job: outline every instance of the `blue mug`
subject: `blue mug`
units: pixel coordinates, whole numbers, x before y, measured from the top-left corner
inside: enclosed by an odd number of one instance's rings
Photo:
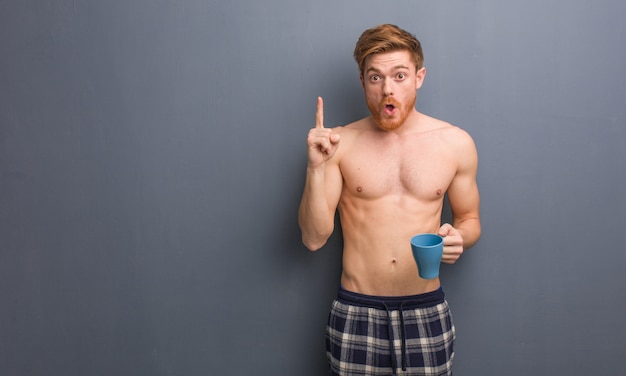
[[[424,279],[433,279],[438,277],[439,273],[439,269],[443,252],[443,239],[441,236],[434,234],[419,234],[411,237],[411,244],[413,255],[417,263],[419,276]]]

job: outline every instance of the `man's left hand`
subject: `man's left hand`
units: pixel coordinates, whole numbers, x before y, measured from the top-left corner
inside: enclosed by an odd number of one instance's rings
[[[438,232],[438,234],[444,238],[444,244],[442,260],[442,263],[453,264],[459,259],[462,254],[464,250],[463,243],[463,239],[461,233],[455,228],[451,224],[446,223],[441,226]]]

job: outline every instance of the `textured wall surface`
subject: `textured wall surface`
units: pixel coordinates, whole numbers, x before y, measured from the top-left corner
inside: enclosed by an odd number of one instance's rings
[[[345,124],[367,114],[351,50],[362,30],[388,21],[414,32],[423,42],[428,73],[417,103],[418,110],[465,128],[474,137],[479,151],[483,238],[455,265],[442,267],[442,281],[457,324],[456,375],[612,375],[622,370],[626,346],[626,168],[625,1],[405,1],[321,0],[302,3],[285,0],[243,1],[66,0],[62,1],[2,0],[0,6],[0,375],[323,375],[325,371],[324,326],[340,275],[341,233],[336,233],[324,249],[312,254],[301,245],[296,215],[304,180],[306,133],[314,125],[315,97],[324,96],[326,126]]]

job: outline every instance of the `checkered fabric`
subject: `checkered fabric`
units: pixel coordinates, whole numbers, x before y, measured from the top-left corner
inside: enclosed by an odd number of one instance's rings
[[[326,334],[327,355],[330,366],[330,374],[343,376],[362,375],[452,375],[451,365],[454,354],[455,329],[445,296],[441,289],[425,294],[403,297],[377,297],[359,294],[340,289],[337,299],[333,302],[329,316]]]

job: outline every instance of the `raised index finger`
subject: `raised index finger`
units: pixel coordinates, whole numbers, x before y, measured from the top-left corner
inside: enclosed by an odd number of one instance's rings
[[[318,128],[324,128],[323,104],[323,100],[322,97],[318,97],[317,102],[316,120],[316,124],[315,127]]]

